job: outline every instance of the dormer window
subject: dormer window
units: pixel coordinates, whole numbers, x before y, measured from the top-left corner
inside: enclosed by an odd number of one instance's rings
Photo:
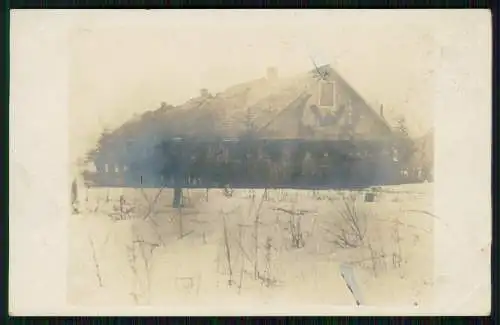
[[[331,81],[324,81],[320,83],[319,104],[318,106],[329,107],[335,107],[336,105],[336,87],[335,82]]]

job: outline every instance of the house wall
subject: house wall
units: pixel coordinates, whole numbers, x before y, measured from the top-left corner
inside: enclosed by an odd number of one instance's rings
[[[96,164],[99,173],[108,175],[108,179],[117,179],[118,174],[127,176],[126,181],[136,184],[138,179],[157,181],[181,174],[189,179],[204,179],[208,182],[226,182],[236,181],[248,186],[250,181],[262,184],[273,180],[279,183],[280,179],[297,184],[299,178],[309,178],[304,180],[316,184],[359,176],[357,182],[385,182],[395,167],[387,149],[384,157],[373,156],[384,144],[376,142],[385,136],[391,137],[390,131],[380,118],[340,76],[331,72],[327,81],[333,83],[335,97],[331,106],[320,106],[321,82],[311,77],[301,79],[276,95],[280,102],[292,103],[287,107],[279,107],[280,112],[268,126],[265,134],[258,134],[273,144],[256,150],[250,143],[202,143],[218,126],[223,128],[220,134],[236,138],[242,135],[230,133],[231,128],[244,122],[247,111],[241,109],[242,95],[229,104],[226,99],[214,99],[192,110],[183,109],[166,119],[151,118],[137,133],[132,144],[126,147],[126,140],[119,140],[115,144],[107,146],[106,153],[99,158]],[[170,134],[198,137],[196,141],[182,144],[182,153],[174,153],[155,149],[155,135],[165,135],[165,124]],[[369,147],[361,149],[352,144],[350,149],[346,149],[336,140],[352,140],[353,138],[371,140]],[[262,104],[257,103],[254,109],[263,111],[272,102],[267,96]],[[298,139],[328,140],[327,145],[311,141],[304,147]],[[297,139],[291,145],[281,139]],[[312,160],[304,162],[308,153]],[[119,173],[115,173],[115,165],[119,166]],[[239,114],[232,114],[234,105],[234,111],[241,110]],[[109,170],[105,174],[106,163]]]
[[[187,141],[177,145],[174,151],[168,144],[164,149],[148,157],[142,157],[131,164],[129,168],[116,173],[113,168],[125,164],[111,159],[104,162],[109,165],[107,173],[101,171],[97,181],[106,186],[174,186],[174,180],[186,187],[218,187],[228,184],[234,187],[338,187],[379,185],[392,182],[399,171],[396,163],[391,160],[390,143],[370,142],[355,144],[348,142],[323,141],[267,140],[260,139],[235,142],[211,142]]]

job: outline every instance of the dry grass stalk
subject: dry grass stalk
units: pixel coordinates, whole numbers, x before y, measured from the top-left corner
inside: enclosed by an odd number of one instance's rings
[[[301,225],[300,214],[295,220],[295,214],[290,214],[290,222],[289,220],[290,227],[290,231],[292,243],[292,247],[295,248],[300,248],[304,247],[305,243],[303,237],[303,235],[301,229]]]
[[[268,236],[266,239],[266,243],[264,247],[266,251],[265,257],[266,261],[266,265],[263,276],[258,276],[266,287],[269,287],[273,285],[278,281],[272,277],[271,270],[271,250],[273,249],[272,242],[272,238]]]
[[[135,246],[133,242],[132,245],[127,245],[126,250],[127,248],[127,257],[129,265],[134,277],[134,282],[137,282],[139,276],[137,270],[136,263],[137,257],[135,253]],[[135,303],[138,304],[138,295],[134,288],[130,293],[130,294],[134,299]]]
[[[281,211],[287,213],[289,216],[289,225],[288,230],[289,230],[293,248],[301,248],[305,246],[305,243],[302,230],[301,229],[301,216],[312,211],[304,210],[296,210],[294,209],[290,210],[282,208],[276,208],[275,210]]]
[[[376,278],[378,276],[377,267],[377,259],[378,257],[373,248],[370,242],[368,242],[368,248],[370,252],[370,257],[372,269],[373,274]]]
[[[134,292],[130,292],[129,294],[131,295],[133,299],[135,304],[139,304],[139,299],[138,294]]]
[[[142,240],[137,240],[133,243],[139,246],[141,254],[141,256],[143,260],[146,273],[147,296],[149,302],[150,293],[151,289],[151,282],[150,275],[151,265],[150,260],[152,257],[153,252],[155,248],[159,246],[160,245],[149,243],[147,243]]]
[[[120,195],[119,204],[119,206],[113,206],[114,212],[110,213],[109,215],[114,221],[119,220],[124,220],[128,218],[132,218],[134,217],[130,214],[135,211],[135,207],[126,208],[127,203],[124,195]]]
[[[262,196],[258,207],[256,212],[254,225],[255,247],[255,251],[254,272],[254,276],[256,280],[258,277],[258,260],[259,240],[259,226],[260,220],[259,220],[261,208],[262,208],[264,200],[268,197],[267,193],[268,191],[266,187]]]
[[[232,277],[233,275],[232,265],[231,258],[231,252],[229,242],[228,234],[225,216],[226,215],[222,214],[223,226],[224,243],[226,255],[226,260],[228,265],[229,271],[229,275],[228,284],[230,287],[233,283]]]
[[[147,203],[148,209],[144,216],[143,217],[144,221],[146,219],[153,213],[155,205],[159,198],[161,194],[165,187],[165,185],[162,185],[160,188],[152,201],[150,201],[142,186],[142,181],[141,184],[140,190],[143,197]]]
[[[162,185],[156,194],[153,200],[151,202],[149,199],[143,188],[142,183],[142,175],[141,178],[141,184],[140,191],[143,197],[147,203],[148,209],[147,211],[142,217],[143,220],[147,220],[151,222],[155,226],[154,229],[157,234],[159,238],[161,243],[164,245],[163,239],[161,234],[159,230],[159,226],[157,222],[152,218],[152,214],[154,213],[154,208],[163,191],[165,188],[165,184]]]
[[[398,219],[394,224],[393,233],[393,237],[395,241],[396,245],[396,252],[393,253],[393,265],[396,269],[401,267],[402,258],[401,247],[400,241],[401,243],[401,238],[400,234],[399,227],[402,223],[400,223]]]
[[[241,261],[241,266],[239,282],[238,288],[238,292],[240,295],[241,291],[245,264],[245,258],[242,258]],[[241,251],[244,255],[242,240],[242,226],[240,225],[238,225],[238,244]]]
[[[96,252],[95,248],[94,243],[91,237],[89,235],[89,242],[91,247],[92,253],[93,262],[94,262],[96,276],[98,280],[99,287],[103,287],[102,279],[100,269],[100,265],[98,261],[96,256]]]
[[[237,242],[239,246],[240,252],[246,260],[250,262],[250,263],[254,263],[254,260],[251,259],[249,255],[244,248],[243,245],[242,241],[239,241]],[[252,227],[252,225],[248,225],[238,224],[238,227],[240,227],[240,231],[242,227]]]
[[[182,239],[184,234],[183,223],[183,214],[182,207],[180,204],[178,208],[177,207],[178,212],[179,228],[179,238]]]
[[[95,213],[99,210],[100,206],[100,198],[99,198],[96,200],[96,204],[93,211]]]

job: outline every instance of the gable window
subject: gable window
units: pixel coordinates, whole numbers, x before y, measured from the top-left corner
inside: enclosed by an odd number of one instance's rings
[[[320,84],[319,101],[319,106],[323,106],[332,107],[336,106],[336,87],[335,82],[327,81],[325,82],[321,82]]]

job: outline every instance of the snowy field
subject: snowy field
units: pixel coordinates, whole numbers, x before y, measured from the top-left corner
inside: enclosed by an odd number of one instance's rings
[[[240,304],[289,302],[294,304],[343,305],[397,306],[402,305],[420,306],[431,304],[433,279],[433,183],[378,188],[364,191],[258,190],[184,190],[183,208],[172,208],[173,189],[143,189],[91,188],[80,193],[80,212],[69,216],[68,303],[72,305],[97,306],[152,305],[160,306],[193,305],[214,302]],[[367,192],[376,193],[373,202],[365,200]]]

